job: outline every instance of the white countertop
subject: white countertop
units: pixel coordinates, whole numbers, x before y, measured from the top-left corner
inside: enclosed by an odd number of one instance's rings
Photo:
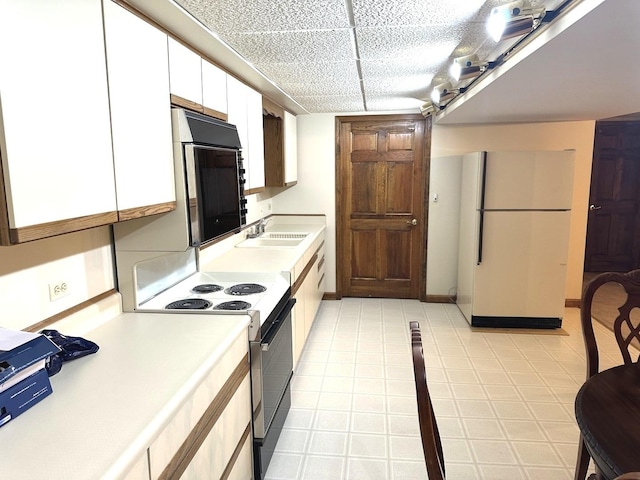
[[[305,240],[295,247],[235,247],[228,250],[223,254],[200,265],[200,271],[227,271],[250,272],[274,272],[291,271],[297,262],[320,234],[326,229],[324,223],[275,223],[267,227],[267,232],[303,232],[311,234]]]
[[[61,372],[51,378],[53,393],[30,409],[0,428],[0,477],[14,480],[118,478],[129,470],[220,359],[238,335],[246,335],[249,316],[163,313],[124,313],[82,337],[100,345],[98,353],[63,364]]]

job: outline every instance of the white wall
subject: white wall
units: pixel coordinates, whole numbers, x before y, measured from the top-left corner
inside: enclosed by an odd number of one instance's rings
[[[272,198],[273,212],[283,214],[324,214],[326,218],[325,245],[326,273],[326,292],[336,292],[335,220],[335,114],[330,114],[297,115],[298,151],[298,176],[297,185],[280,191],[272,190],[274,195]]]
[[[566,295],[567,299],[577,299],[581,297],[588,205],[595,124],[594,120],[581,122],[569,122],[497,125],[434,126],[432,133],[432,158],[484,150],[555,150],[574,149],[576,153],[576,167],[574,179],[568,272]],[[432,261],[440,256],[450,257],[457,244],[447,244],[438,237],[438,233],[454,219],[437,219],[440,223],[429,226],[434,233],[428,240],[428,272],[433,270]],[[427,276],[427,294],[447,294],[445,290],[431,290],[435,286]],[[432,169],[432,184],[439,179]]]
[[[23,329],[114,288],[114,274],[110,227],[102,227],[9,247],[0,247],[0,305],[2,305],[2,316],[0,326],[12,329]],[[70,295],[50,301],[48,284],[66,281],[70,289]]]
[[[437,158],[481,150],[529,150],[534,149],[551,150],[576,149],[576,164],[567,287],[567,298],[578,299],[581,294],[589,187],[595,121],[579,122],[470,126],[434,126],[432,133],[432,160],[430,173],[429,233],[427,259],[427,295],[451,295],[454,291],[457,268],[456,260],[460,166]],[[327,219],[326,243],[327,273],[326,292],[335,292],[336,283],[335,217],[335,118],[337,114],[298,115],[298,154],[299,168],[297,185],[273,194],[273,213],[312,213],[325,214]],[[439,197],[437,204],[432,201],[435,192]]]
[[[433,295],[454,296],[456,292],[458,255],[457,251],[460,207],[460,186],[462,166],[461,157],[449,157],[430,158],[430,170],[428,216],[427,282],[427,293]],[[437,201],[434,201],[434,195],[437,195]]]

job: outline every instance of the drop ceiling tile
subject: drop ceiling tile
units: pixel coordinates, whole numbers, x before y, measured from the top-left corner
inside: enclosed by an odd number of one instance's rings
[[[424,102],[424,100],[400,95],[396,96],[392,95],[367,95],[367,111],[383,111],[406,110],[415,109],[417,114],[419,112],[419,108]]]
[[[364,112],[364,103],[361,95],[342,95],[338,96],[304,96],[296,97],[295,100],[306,109],[312,113],[350,112]]]
[[[404,93],[412,96],[417,95],[424,95],[424,92],[428,90],[431,83],[431,79],[429,75],[423,76],[413,76],[389,75],[385,77],[369,77],[365,76],[364,83],[365,92],[380,95],[387,93],[393,96]]]
[[[346,61],[353,58],[354,54],[351,43],[349,30],[339,30],[259,33],[253,34],[231,34],[226,37],[228,44],[252,63],[293,62],[302,62],[311,60],[318,61]]]
[[[363,76],[368,79],[373,78],[393,76],[428,76],[430,81],[432,76],[437,72],[442,62],[433,62],[427,57],[423,57],[413,62],[409,62],[403,59],[397,58],[392,59],[364,60],[360,62]]]
[[[316,83],[301,82],[299,83],[279,83],[278,86],[284,91],[288,92],[292,97],[305,96],[343,95],[361,95],[360,83],[357,77],[351,79],[347,79],[330,82]]]
[[[274,80],[279,84],[284,83],[308,83],[320,86],[325,83],[336,83],[345,80],[349,82],[358,81],[358,72],[355,60],[350,60],[345,62],[280,62],[270,63],[256,62],[255,67],[268,77]]]
[[[356,28],[356,35],[361,59],[387,59],[391,58],[422,62],[427,61],[432,63],[445,61],[458,44],[464,33],[461,27],[386,27],[382,28]]]
[[[450,25],[471,20],[485,1],[483,0],[363,0],[353,0],[354,17],[356,26],[427,25]]]
[[[329,29],[350,27],[344,0],[239,0],[175,0],[183,7],[211,29],[223,36],[228,34],[239,33]]]

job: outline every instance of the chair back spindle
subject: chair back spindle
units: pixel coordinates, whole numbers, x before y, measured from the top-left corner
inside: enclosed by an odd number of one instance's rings
[[[429,480],[445,480],[445,475],[444,458],[441,443],[440,436],[427,384],[426,374],[420,327],[418,322],[410,322],[410,327],[414,373],[416,388],[418,413],[423,450],[426,464],[427,472]]]

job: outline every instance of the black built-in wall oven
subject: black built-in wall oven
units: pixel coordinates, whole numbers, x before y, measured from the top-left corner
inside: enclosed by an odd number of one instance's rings
[[[245,171],[241,154],[241,146],[236,127],[220,120],[183,109],[174,109],[174,126],[180,130],[186,185],[186,194],[190,239],[190,245],[196,247],[228,233],[237,233],[246,222],[246,200],[244,196]]]
[[[292,350],[292,309],[296,300],[290,297],[290,288],[288,294],[283,297],[267,320],[259,326],[252,323],[249,328],[253,416],[254,446],[254,477],[259,480],[264,477],[291,405],[290,383],[293,371]]]

